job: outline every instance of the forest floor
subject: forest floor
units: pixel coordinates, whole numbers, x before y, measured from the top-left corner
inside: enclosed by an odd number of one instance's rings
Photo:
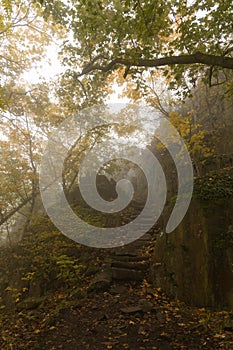
[[[8,350],[12,349],[51,350],[60,349],[64,350],[95,349],[156,349],[160,350],[183,349],[195,350],[200,349],[212,350],[221,349],[233,349],[233,333],[232,324],[233,314],[225,311],[215,312],[202,308],[189,307],[183,303],[176,301],[170,301],[161,290],[148,287],[145,281],[140,285],[133,286],[126,283],[112,287],[109,292],[91,294],[72,303],[65,301],[65,296],[61,294],[50,296],[39,309],[22,311],[2,320],[2,330],[1,349]],[[59,301],[60,306],[58,310],[55,298]]]
[[[100,350],[108,349],[119,350],[123,349],[138,350],[148,349],[169,350],[201,350],[233,349],[233,312],[223,311],[216,311],[204,308],[190,307],[179,301],[170,300],[161,289],[151,285],[148,281],[147,274],[142,281],[115,281],[105,291],[97,290],[87,290],[94,275],[89,276],[83,272],[82,279],[82,288],[76,290],[65,285],[61,286],[55,291],[46,294],[40,304],[13,312],[3,314],[0,319],[1,334],[0,345],[1,350],[77,350],[81,349]],[[89,254],[90,262],[94,265],[99,258],[96,250],[95,254]]]

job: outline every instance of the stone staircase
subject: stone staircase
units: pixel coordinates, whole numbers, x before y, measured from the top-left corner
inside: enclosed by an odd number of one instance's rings
[[[110,265],[113,280],[134,281],[139,281],[144,279],[149,269],[150,262],[149,259],[149,252],[153,249],[154,243],[156,239],[155,232],[152,233],[147,233],[143,236],[137,240],[125,246],[119,248],[115,248],[110,256],[111,260]]]
[[[89,290],[107,290],[112,284],[128,282],[138,282],[148,277],[150,268],[150,253],[153,249],[155,244],[156,238],[159,232],[159,228],[155,226],[141,237],[132,243],[120,247],[109,249],[103,262],[101,269],[89,286]],[[138,211],[142,208],[137,208]]]

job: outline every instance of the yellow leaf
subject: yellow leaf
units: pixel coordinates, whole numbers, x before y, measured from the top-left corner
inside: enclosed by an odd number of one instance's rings
[[[223,334],[216,334],[215,333],[214,338],[222,339],[225,338],[225,335]]]

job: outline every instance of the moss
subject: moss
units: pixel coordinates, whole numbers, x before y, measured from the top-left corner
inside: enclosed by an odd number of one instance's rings
[[[228,198],[233,195],[233,168],[225,168],[220,171],[216,172],[211,172],[204,176],[195,179],[194,186],[194,197],[206,201],[212,200],[216,202],[221,202],[222,199]]]

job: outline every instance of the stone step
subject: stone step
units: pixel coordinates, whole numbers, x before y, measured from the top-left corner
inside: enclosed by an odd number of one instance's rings
[[[152,235],[149,233],[147,233],[145,234],[138,239],[138,240],[143,241],[150,241],[152,239]]]
[[[150,245],[155,244],[155,243],[157,239],[157,237],[153,237],[148,241],[139,239],[139,243],[140,241],[145,247]]]
[[[118,256],[123,256],[136,257],[137,255],[137,253],[129,250],[129,249],[128,247],[126,251],[125,248],[121,248],[121,250],[117,250],[113,252],[113,255]]]
[[[138,232],[139,233],[145,232],[144,233],[144,234],[149,233],[147,234],[151,234],[155,232],[155,231],[154,227],[152,227],[148,229],[147,225],[145,224],[146,225],[141,224],[139,229]]]
[[[112,256],[112,260],[118,261],[133,262],[148,261],[149,259],[149,257],[147,256],[136,256],[122,255],[118,255],[116,256]]]
[[[116,280],[133,281],[142,281],[145,277],[145,273],[141,271],[137,270],[121,268],[117,268],[113,267],[111,268],[112,274],[112,278]]]
[[[147,270],[149,266],[148,262],[132,262],[118,261],[114,261],[111,263],[111,267],[122,268],[126,269],[141,270]]]
[[[130,249],[141,248],[148,242],[141,240],[137,240],[133,242],[128,245],[129,248],[130,246]]]
[[[137,200],[133,200],[132,202],[132,206],[133,208],[144,207],[145,203],[144,205],[144,201]]]

